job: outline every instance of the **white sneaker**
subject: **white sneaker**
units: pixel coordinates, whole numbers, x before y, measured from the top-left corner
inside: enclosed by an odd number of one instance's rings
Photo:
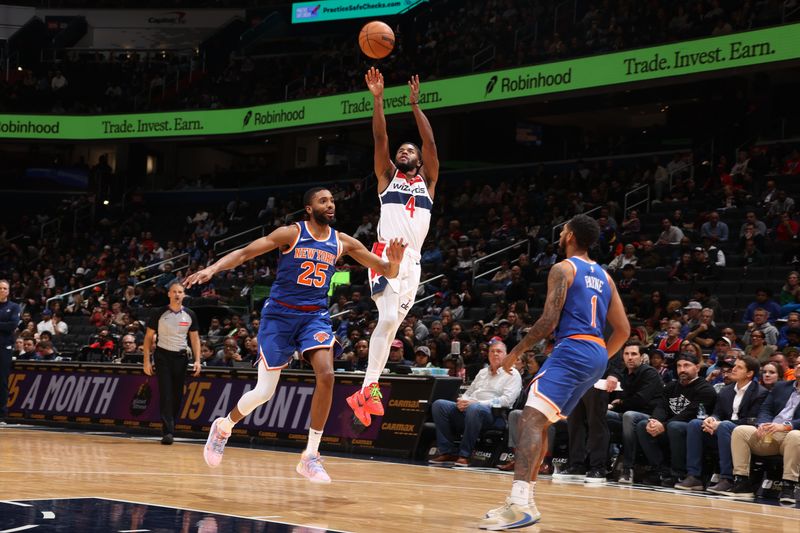
[[[519,505],[508,501],[500,510],[494,509],[490,513],[497,511],[496,513],[481,520],[478,528],[493,531],[522,528],[529,526],[534,524],[540,520],[541,514],[534,504]]]
[[[331,483],[331,479],[323,467],[319,452],[312,456],[302,452],[300,460],[296,467],[296,471],[308,479],[313,483],[324,484]]]
[[[223,456],[225,446],[231,433],[224,433],[219,427],[219,423],[223,418],[216,418],[212,424],[207,441],[204,447],[204,458],[209,467],[216,467],[221,463]]]

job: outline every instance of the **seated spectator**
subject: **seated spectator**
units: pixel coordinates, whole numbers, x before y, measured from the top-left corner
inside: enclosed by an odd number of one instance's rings
[[[790,213],[782,213],[777,227],[775,233],[775,241],[778,246],[783,252],[782,258],[785,263],[790,264],[794,264],[798,262],[798,244],[800,241],[800,224],[791,218]]]
[[[754,492],[750,478],[751,454],[762,456],[783,455],[783,473],[782,488],[779,498],[781,503],[796,504],[794,493],[800,474],[800,379],[775,384],[762,405],[755,426],[739,426],[733,431],[732,440],[733,469],[734,479],[733,487],[722,495],[738,498],[754,499]],[[795,374],[800,376],[800,362],[795,367]]]
[[[52,335],[63,334],[68,334],[68,327],[66,323],[62,321],[60,315],[52,313],[48,308],[42,312],[42,320],[37,324],[36,329],[38,333],[45,331],[49,331]]]
[[[698,246],[693,248],[690,266],[690,278],[694,280],[701,280],[716,279],[718,276],[718,270],[714,261],[712,261],[704,248]]]
[[[781,380],[788,381],[792,381],[795,377],[793,369],[789,364],[789,359],[781,352],[777,352],[770,358],[770,362],[775,363],[779,371],[779,375]]]
[[[787,332],[791,329],[796,329],[800,328],[800,313],[796,312],[790,312],[787,316],[787,320],[785,325],[779,329],[779,334],[777,344],[778,349],[783,349],[788,345]]]
[[[700,323],[700,315],[703,308],[702,304],[695,300],[691,300],[684,308],[683,306],[684,313],[680,316],[683,324],[681,330],[681,336],[685,338],[687,334]]]
[[[638,280],[635,276],[636,271],[635,266],[629,263],[622,268],[622,275],[617,282],[618,292],[623,296],[623,300],[626,304],[630,305],[631,298],[637,294],[639,294],[638,291],[639,284]]]
[[[771,314],[771,316],[777,317],[786,315],[792,311],[800,309],[800,273],[793,271],[788,274],[786,282],[783,286],[780,293],[779,300],[781,307],[779,314]]]
[[[750,344],[750,337],[753,332],[759,331],[765,334],[766,343],[770,345],[776,345],[778,338],[778,329],[768,322],[769,313],[764,307],[756,307],[753,312],[753,320],[749,323],[745,332],[741,340],[746,344]]]
[[[636,250],[633,244],[626,244],[624,248],[623,254],[616,256],[608,265],[608,269],[612,274],[620,270],[627,265],[630,264],[634,267],[636,267],[638,262],[638,258],[635,254]]]
[[[489,349],[489,367],[482,369],[467,390],[456,402],[440,399],[435,401],[432,407],[432,414],[436,427],[438,456],[430,460],[430,464],[448,464],[453,463],[457,466],[469,466],[469,460],[476,442],[482,430],[490,427],[499,428],[505,425],[505,419],[492,413],[492,405],[510,409],[522,389],[520,373],[513,367],[509,373],[500,366],[506,354],[506,346],[500,342],[494,342]],[[458,433],[462,434],[460,445],[456,449],[455,440]]]
[[[630,242],[639,240],[639,236],[641,231],[641,222],[638,216],[638,211],[635,209],[631,209],[628,214],[628,218],[624,219],[622,223],[622,230],[621,234],[623,242]]]
[[[653,269],[661,267],[664,265],[664,259],[662,256],[657,250],[653,242],[649,240],[642,241],[642,247],[639,253],[638,267],[646,269]],[[667,254],[666,258],[671,258],[671,254]]]
[[[688,252],[681,254],[679,259],[675,263],[671,271],[668,276],[669,280],[681,282],[682,281],[690,281],[694,279],[694,266],[692,260],[692,254]]]
[[[776,383],[783,381],[783,370],[775,363],[770,361],[761,365],[761,377],[759,383],[766,389],[771,391]]]
[[[756,267],[762,267],[766,266],[766,260],[763,254],[756,245],[754,239],[747,239],[745,242],[743,251],[742,266],[755,268]]]
[[[357,371],[366,371],[369,360],[369,342],[365,339],[360,339],[355,343],[353,351],[349,354],[347,358],[353,364],[353,369]]]
[[[755,358],[760,364],[769,361],[771,357],[777,350],[776,346],[766,344],[764,332],[758,331],[754,331],[750,336],[750,340],[751,344],[747,345],[745,349],[745,355]]]
[[[223,343],[222,349],[218,350],[215,358],[218,362],[217,366],[233,366],[234,361],[241,361],[242,359],[241,355],[239,352],[239,347],[236,341],[233,337],[227,337]]]
[[[710,349],[715,343],[715,339],[720,338],[720,333],[714,321],[714,313],[712,309],[708,308],[703,308],[700,314],[700,323],[686,335],[686,340],[698,343],[704,349]]]
[[[633,482],[633,470],[637,449],[636,424],[640,421],[649,418],[660,403],[663,392],[664,384],[659,374],[653,367],[643,363],[641,344],[636,341],[629,341],[624,345],[622,357],[625,368],[620,377],[621,391],[612,393],[607,416],[607,421],[612,434],[622,434],[623,468],[619,483],[629,484]]]
[[[727,242],[729,237],[729,230],[727,224],[724,222],[720,221],[719,213],[713,211],[708,216],[708,221],[702,224],[700,234],[703,239],[708,239],[713,243]]]
[[[115,344],[114,340],[111,336],[109,328],[103,326],[99,331],[94,341],[89,344],[88,348],[95,350],[102,350],[106,355],[110,355],[115,350]]]
[[[651,349],[649,353],[649,363],[657,372],[665,384],[669,383],[675,380],[674,374],[668,367],[665,362],[665,355],[659,350],[655,349]]]
[[[680,336],[681,325],[679,321],[674,320],[669,322],[667,329],[667,335],[661,338],[655,344],[655,348],[661,351],[664,356],[666,365],[673,371],[675,367],[675,356],[680,353],[683,340]]]
[[[56,353],[52,342],[44,340],[44,341],[41,340],[36,344],[35,353],[31,359],[37,361],[51,361],[55,359]]]
[[[713,413],[705,419],[698,418],[688,421],[686,451],[687,477],[675,485],[676,490],[702,491],[704,487],[702,479],[703,451],[710,446],[715,446],[719,454],[720,478],[719,482],[707,488],[709,492],[723,494],[733,488],[733,466],[731,452],[731,434],[738,425],[753,423],[768,392],[757,383],[760,366],[754,358],[747,356],[736,361],[731,373],[732,383],[725,386],[719,391]]]
[[[201,351],[201,365],[206,367],[217,366],[221,366],[221,359],[218,359],[213,347],[210,341],[202,341],[200,349]]]
[[[757,308],[762,308],[766,310],[769,317],[779,318],[781,316],[781,307],[772,299],[772,291],[766,288],[757,288],[754,301],[748,304],[742,319],[742,323],[747,323],[752,322],[754,313]]]
[[[451,377],[458,377],[462,379],[462,381],[466,381],[466,371],[463,359],[459,355],[451,354],[443,359],[443,365],[448,371],[448,375]]]
[[[656,243],[655,242],[656,247],[671,248],[679,246],[684,236],[683,231],[677,227],[672,225],[672,223],[669,218],[663,218],[661,224],[662,231]]]
[[[125,364],[143,364],[143,352],[137,346],[135,336],[131,335],[126,335],[122,337],[121,344],[121,351],[116,361]]]
[[[683,353],[677,357],[677,369],[679,380],[665,386],[662,402],[655,408],[651,417],[639,421],[636,426],[637,440],[654,471],[645,482],[651,484],[659,484],[665,487],[674,487],[678,478],[684,477],[686,472],[686,433],[689,421],[697,417],[702,412],[713,412],[717,394],[706,381],[698,377],[700,362],[695,355]],[[668,447],[670,454],[670,464],[667,463],[663,448]]]
[[[754,238],[755,235],[759,235],[763,239],[767,233],[767,228],[763,221],[758,220],[755,211],[748,211],[745,216],[745,222],[741,225],[739,235],[740,238]],[[748,229],[752,228],[752,234],[748,233]]]
[[[24,346],[24,339],[21,337],[17,337],[15,340],[14,348],[12,351],[12,359],[18,359],[21,355],[25,353]]]
[[[411,366],[414,364],[412,362],[404,358],[404,346],[403,341],[399,339],[396,339],[392,341],[388,358],[388,362],[397,365]]]
[[[779,190],[775,199],[770,204],[767,214],[768,219],[771,220],[781,217],[781,221],[785,220],[781,215],[789,215],[795,211],[795,201],[790,197],[788,197],[786,191],[782,190]]]
[[[418,368],[430,368],[434,366],[430,361],[431,354],[430,349],[426,346],[417,346],[414,351],[415,353],[415,359],[413,367]]]
[[[708,287],[704,286],[699,286],[694,291],[692,301],[696,301],[700,303],[703,308],[709,308],[714,312],[714,316],[717,317],[722,315],[722,308],[717,298],[712,295]]]

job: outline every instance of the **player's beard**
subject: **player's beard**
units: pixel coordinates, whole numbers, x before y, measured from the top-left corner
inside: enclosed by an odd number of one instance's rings
[[[407,174],[413,170],[415,174],[418,169],[417,165],[412,163],[408,161],[404,162],[396,161],[395,164],[398,170],[403,173]]]
[[[311,215],[314,221],[315,222],[320,225],[332,225],[335,221],[335,216],[329,219],[325,211],[312,211]]]

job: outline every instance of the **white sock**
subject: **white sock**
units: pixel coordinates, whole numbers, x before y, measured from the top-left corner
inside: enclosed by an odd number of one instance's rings
[[[533,504],[534,502],[536,481],[533,481],[529,482],[529,504]]]
[[[311,428],[309,430],[309,435],[307,445],[305,452],[307,454],[315,455],[318,453],[318,449],[323,431],[318,431]]]
[[[529,482],[521,480],[514,480],[512,486],[510,498],[512,503],[525,506],[529,504],[530,490]]]
[[[230,417],[230,413],[226,417],[219,419],[218,427],[222,432],[227,433],[231,433],[233,428],[235,424]]]

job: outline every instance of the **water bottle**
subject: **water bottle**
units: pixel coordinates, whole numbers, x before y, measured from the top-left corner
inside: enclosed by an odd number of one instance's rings
[[[456,355],[460,355],[460,341],[456,340],[455,340],[451,342],[451,348],[450,353]]]
[[[499,397],[496,396],[492,398],[491,402],[491,406],[492,414],[496,417],[502,416],[501,415],[501,401]]]
[[[697,415],[697,419],[703,420],[707,418],[707,414],[703,403],[702,402],[699,406]]]

